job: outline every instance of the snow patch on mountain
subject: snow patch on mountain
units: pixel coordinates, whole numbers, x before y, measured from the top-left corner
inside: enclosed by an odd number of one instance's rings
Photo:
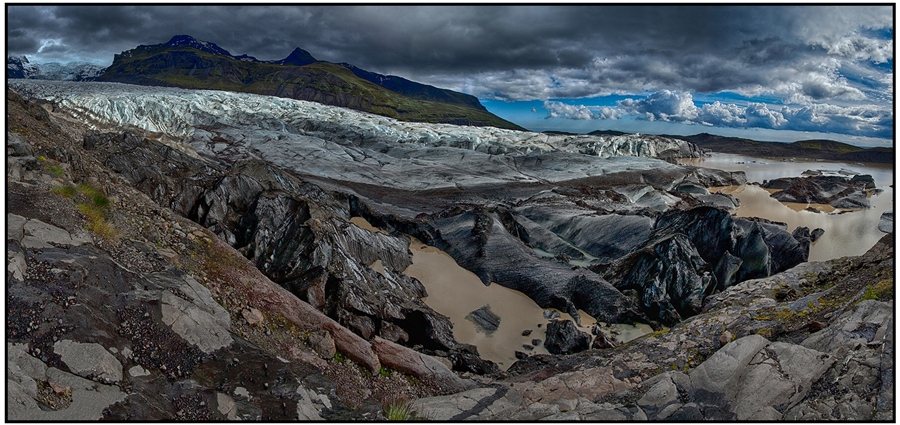
[[[84,81],[93,79],[100,75],[106,68],[97,65],[85,62],[72,62],[64,64],[54,62],[48,63],[37,64],[29,62],[26,56],[9,56],[7,59],[7,78],[19,79],[17,78],[29,79],[71,81]]]

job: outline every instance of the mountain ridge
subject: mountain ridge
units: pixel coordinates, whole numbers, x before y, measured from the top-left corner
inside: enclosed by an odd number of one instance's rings
[[[298,47],[282,60],[262,61],[248,55],[235,56],[215,44],[179,34],[166,43],[154,45],[142,45],[116,55],[112,65],[96,80],[144,85],[236,91],[313,101],[329,105],[345,107],[408,121],[496,127],[519,130],[523,128],[491,113],[473,96],[415,82],[396,76],[387,76],[364,70],[347,63],[335,63],[317,60],[308,52]]]
[[[55,62],[36,64],[29,61],[27,56],[7,56],[7,78],[16,79],[38,79],[53,80],[76,81],[92,81],[106,69],[97,65],[85,62],[72,62],[64,64]]]
[[[704,149],[724,153],[769,157],[798,157],[829,160],[857,162],[894,163],[894,150],[890,148],[877,147],[869,148],[860,147],[836,141],[819,139],[797,141],[790,143],[760,141],[742,138],[719,136],[706,133],[701,133],[696,135],[686,136],[668,136],[682,139],[691,142]]]

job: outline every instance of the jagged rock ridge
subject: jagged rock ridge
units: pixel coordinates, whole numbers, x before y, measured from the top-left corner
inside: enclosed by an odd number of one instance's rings
[[[83,62],[73,62],[62,64],[53,62],[49,63],[34,64],[29,62],[26,56],[7,56],[7,78],[18,79],[54,80],[67,81],[93,81],[104,72],[105,68],[94,64]]]

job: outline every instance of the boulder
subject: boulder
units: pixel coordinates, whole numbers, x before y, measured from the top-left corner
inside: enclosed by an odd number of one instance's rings
[[[730,412],[719,417],[706,416],[707,419],[722,420],[732,419],[741,420],[780,420],[786,411],[804,399],[812,386],[836,360],[830,355],[794,344],[779,342],[773,343],[758,335],[750,335],[727,344],[690,373],[692,387],[688,396],[702,408],[712,406]]]
[[[597,333],[591,345],[591,349],[602,349],[615,348],[617,345],[614,337],[608,337],[603,331]]]
[[[121,363],[101,345],[96,343],[81,343],[66,339],[56,342],[53,346],[54,352],[59,355],[62,361],[73,373],[86,378],[97,380],[104,383],[117,383],[122,380],[123,372]]]
[[[23,232],[22,245],[27,248],[49,248],[53,246],[78,246],[91,241],[88,237],[74,237],[66,230],[50,224],[48,224],[36,219],[30,219],[22,225]]]
[[[26,353],[24,344],[7,343],[7,380],[6,419],[12,421],[33,421],[52,422],[75,421],[96,421],[102,419],[105,410],[116,403],[123,401],[129,396],[114,385],[105,385],[46,365],[38,359]],[[58,410],[49,410],[37,403],[38,382],[47,382],[60,387],[67,387],[71,389],[71,404]],[[100,358],[84,359],[88,362],[103,359],[106,365],[100,367],[111,377],[115,377],[114,366],[102,354]],[[81,350],[76,345],[64,344],[68,349]],[[76,361],[67,355],[75,364]],[[118,372],[121,376],[121,365]]]
[[[783,202],[789,202],[823,204],[829,204],[855,193],[865,195],[866,186],[871,183],[863,177],[853,179],[842,176],[818,175],[812,175],[803,177],[793,177],[776,179],[765,183],[761,187],[772,189],[781,189],[781,191],[771,194],[773,198]]]
[[[893,209],[887,211],[882,214],[879,221],[878,226],[879,231],[886,233],[893,233],[893,226],[894,214]]]
[[[817,229],[812,230],[810,234],[810,240],[811,242],[815,242],[825,233],[824,229],[820,228],[815,228]]]
[[[429,356],[386,340],[376,337],[372,342],[372,348],[384,366],[412,375],[421,380],[433,383],[443,391],[450,392],[458,392],[474,387],[474,382],[460,378],[439,361]]]
[[[320,356],[318,357],[328,360],[334,358],[337,351],[335,345],[335,341],[327,331],[314,331],[310,333],[308,340],[310,347]]]
[[[7,131],[6,147],[7,151],[7,157],[34,157],[34,152],[33,147],[28,142],[24,141],[19,133]]]
[[[264,315],[258,309],[254,308],[249,308],[241,311],[242,316],[247,322],[251,326],[256,326],[262,324],[265,320]]]
[[[174,332],[205,353],[211,353],[229,345],[233,342],[230,332],[231,321],[229,313],[217,303],[213,299],[208,289],[189,276],[172,271],[166,271],[147,275],[148,284],[163,290],[159,294],[163,323],[171,327]]]
[[[557,320],[549,323],[547,327],[546,334],[545,348],[552,354],[570,354],[586,350],[590,348],[591,339],[590,335],[577,329],[574,323],[570,320]]]
[[[501,319],[499,316],[492,312],[489,305],[486,305],[469,313],[466,317],[466,319],[472,322],[476,325],[476,329],[489,335],[496,331],[500,324]]]
[[[865,192],[859,191],[837,199],[828,204],[835,208],[847,210],[850,209],[867,209],[871,207],[869,200]]]

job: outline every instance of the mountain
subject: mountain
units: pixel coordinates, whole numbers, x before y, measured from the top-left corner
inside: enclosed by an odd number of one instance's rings
[[[103,72],[104,68],[100,66],[84,62],[73,62],[65,64],[55,63],[33,64],[29,62],[26,56],[8,56],[7,61],[7,78],[20,79],[65,80],[63,81],[89,81],[94,79]]]
[[[597,135],[601,136],[605,135],[610,136],[619,136],[629,134],[624,132],[612,130],[595,130],[588,133],[586,134],[593,135]]]
[[[705,133],[688,136],[668,136],[679,138],[691,142],[704,149],[719,152],[753,156],[776,157],[793,157],[853,162],[894,163],[894,150],[890,148],[863,148],[831,140],[808,140],[789,143],[759,141],[741,138],[719,136]]]
[[[472,96],[410,81],[397,76],[387,76],[367,71],[346,63],[334,63],[316,60],[309,52],[299,48],[280,61],[261,61],[248,55],[234,56],[217,45],[180,34],[164,44],[143,45],[115,56],[113,63],[97,80],[142,85],[221,90],[250,93],[313,101],[325,104],[350,108],[407,121],[496,127],[519,130],[524,129],[490,113]]]
[[[16,78],[14,79],[30,78],[38,73],[38,71],[34,64],[31,64],[25,56],[8,56],[7,61],[7,78]]]

